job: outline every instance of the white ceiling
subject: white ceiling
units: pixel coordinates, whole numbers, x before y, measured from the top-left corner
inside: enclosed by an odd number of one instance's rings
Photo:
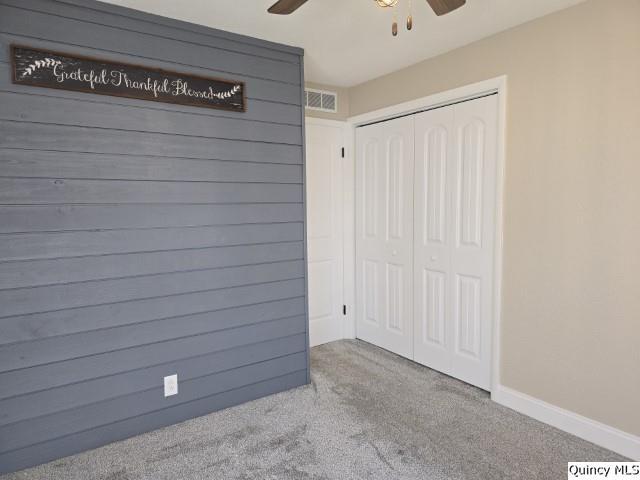
[[[291,16],[270,15],[265,11],[276,0],[102,0],[107,2],[207,26],[305,48],[305,76],[308,81],[343,87],[349,87],[448,51],[549,13],[580,3],[585,0],[467,0],[467,5],[443,17],[437,17],[424,0],[399,0],[399,6],[393,9],[382,9],[372,0],[310,0]],[[410,2],[413,4],[414,29],[408,32],[404,26]],[[400,30],[398,37],[391,37],[391,25],[394,15],[391,10],[396,11]]]

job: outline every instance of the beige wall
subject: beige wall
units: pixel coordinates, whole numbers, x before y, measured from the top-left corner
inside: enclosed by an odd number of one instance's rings
[[[640,436],[640,0],[592,0],[353,88],[349,92],[351,116],[507,73],[508,77],[508,119],[505,206],[502,349],[501,374],[504,385],[628,432]]]
[[[304,114],[309,117],[321,118],[335,120],[346,120],[349,115],[349,94],[348,89],[336,87],[328,85],[309,82],[305,82],[305,87],[310,88],[335,92],[337,92],[338,98],[338,111],[335,113],[331,113],[306,109]]]

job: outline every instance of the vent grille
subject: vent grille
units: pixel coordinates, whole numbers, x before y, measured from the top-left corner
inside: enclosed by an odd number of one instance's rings
[[[305,89],[305,108],[312,110],[316,110],[334,113],[337,113],[337,92],[324,91],[312,89]]]

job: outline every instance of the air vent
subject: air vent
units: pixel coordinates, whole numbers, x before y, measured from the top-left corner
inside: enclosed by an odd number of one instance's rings
[[[305,105],[306,109],[337,113],[337,93],[335,92],[326,91],[311,89],[305,89],[305,99],[306,101]]]

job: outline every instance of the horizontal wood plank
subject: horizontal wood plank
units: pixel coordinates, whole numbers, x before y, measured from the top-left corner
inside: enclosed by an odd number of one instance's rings
[[[8,149],[0,149],[0,177],[48,178],[63,179],[85,179],[166,181],[260,183],[302,183],[302,166],[265,163],[233,162],[201,159],[196,160],[165,157],[108,155],[70,152],[55,152]]]
[[[140,323],[214,312],[238,307],[301,297],[305,295],[304,279],[294,279],[247,286],[234,287],[221,290],[209,290],[193,293],[188,293],[167,297],[160,297],[50,312],[0,318],[0,328],[4,334],[0,337],[0,344],[10,344],[16,342],[27,342],[50,337],[137,324]]]
[[[298,145],[215,139],[199,137],[171,136],[162,134],[131,132],[120,130],[98,130],[94,128],[5,121],[0,120],[0,130],[4,133],[0,138],[0,148],[10,148],[126,155],[141,155],[200,159],[213,159],[235,161],[298,164],[302,164],[302,147]]]
[[[302,222],[304,217],[302,203],[271,204],[257,204],[208,205],[76,205],[0,206],[0,233],[19,233],[88,230],[134,229],[228,225],[242,225],[240,224]]]
[[[63,179],[48,179],[0,178],[0,205],[20,204],[25,205],[48,204],[105,204],[154,203],[224,203],[287,203],[302,202],[302,184],[242,183],[168,182],[146,181]]]
[[[303,242],[287,242],[282,243],[242,246],[207,248],[203,249],[116,255],[16,262],[7,262],[1,265],[0,289],[31,287],[71,283],[176,272],[285,261],[303,259]]]
[[[0,257],[4,260],[26,260],[40,258],[57,258],[96,255],[187,249],[295,241],[301,241],[303,237],[302,223],[288,223],[286,224],[261,224],[183,228],[168,228],[161,231],[155,230],[121,230],[55,233],[37,233],[0,235]]]

